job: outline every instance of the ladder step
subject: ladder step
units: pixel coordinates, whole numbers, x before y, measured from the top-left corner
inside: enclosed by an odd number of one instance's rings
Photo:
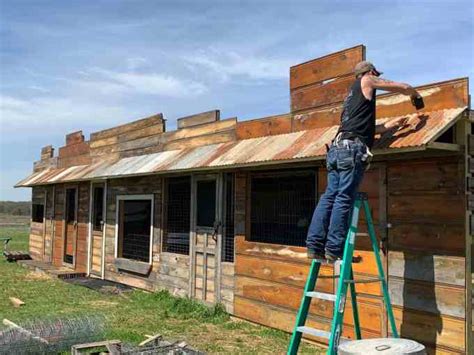
[[[371,283],[380,282],[383,280],[380,278],[367,278],[369,279],[355,280],[344,280],[345,283]]]
[[[356,236],[360,236],[367,237],[369,236],[369,234],[364,232],[360,232],[356,233]]]
[[[306,295],[307,296],[309,297],[321,299],[335,302],[336,298],[336,295],[327,293],[319,292],[311,291],[313,292],[307,292]]]
[[[328,339],[330,338],[331,334],[330,332],[309,327],[305,326],[299,326],[301,327],[297,327],[297,331],[303,333],[311,335],[318,337],[322,337]]]

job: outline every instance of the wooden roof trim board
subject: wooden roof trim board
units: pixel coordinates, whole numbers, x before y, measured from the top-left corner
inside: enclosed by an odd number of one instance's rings
[[[193,148],[179,149],[121,159],[117,161],[104,162],[59,169],[49,169],[35,173],[19,182],[15,187],[26,186],[43,185],[53,183],[123,177],[128,176],[214,170],[219,169],[271,165],[279,165],[289,163],[324,160],[324,143],[328,143],[334,135],[337,126],[318,128],[313,130],[294,132],[271,136],[252,138],[231,142],[199,146]],[[374,154],[400,153],[428,149],[450,149],[454,147],[432,144],[441,131],[452,126],[462,117],[467,107],[441,110],[426,113],[421,126],[416,128],[414,132],[410,132],[410,128],[402,129],[394,134],[390,133],[377,139],[374,148]],[[383,121],[390,118],[383,118],[378,121]]]
[[[124,133],[130,131],[150,126],[156,124],[164,124],[164,119],[162,113],[158,113],[158,114],[121,125],[99,131],[91,133],[90,138],[91,141],[107,138]]]
[[[215,122],[220,120],[220,110],[216,109],[217,110],[213,110],[196,114],[183,117],[177,119],[177,126],[178,130],[184,128],[196,126],[203,124]]]
[[[352,74],[354,68],[357,63],[365,59],[365,46],[359,45],[354,47],[346,49],[318,58],[290,67],[290,90],[292,90],[323,81],[347,75]]]

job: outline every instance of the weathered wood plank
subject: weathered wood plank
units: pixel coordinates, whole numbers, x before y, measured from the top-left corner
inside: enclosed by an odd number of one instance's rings
[[[59,157],[62,158],[70,157],[75,156],[87,154],[89,154],[90,150],[89,146],[89,142],[80,142],[78,143],[64,146],[59,148]]]
[[[425,252],[428,245],[431,252],[442,253],[448,255],[462,256],[465,255],[465,246],[464,225],[460,223],[455,225],[450,224],[422,223],[413,223],[402,222],[398,223],[393,223],[388,233],[390,249],[394,251],[418,251]]]
[[[88,154],[84,154],[82,155],[67,157],[60,157],[58,160],[58,167],[61,168],[65,168],[73,166],[83,165],[87,165],[91,163],[92,159],[90,155]]]
[[[438,194],[442,192],[453,194],[454,193],[459,193],[464,191],[463,184],[464,174],[461,174],[459,167],[461,162],[458,158],[448,157],[450,158],[422,159],[411,161],[393,161],[388,163],[387,170],[387,180],[388,192],[392,195],[398,194],[403,195],[416,191],[422,192],[425,194]]]
[[[424,111],[429,112],[443,109],[461,107],[468,105],[468,101],[467,78],[462,78],[449,81],[422,86],[417,88],[423,96],[425,104]],[[293,115],[293,131],[297,131],[325,127],[336,125],[340,125],[340,118],[342,107],[342,103],[336,103],[312,109],[303,110]],[[414,113],[417,111],[412,105],[409,97],[397,94],[384,94],[377,97],[377,118],[392,117]]]
[[[324,106],[324,107],[313,108],[306,111],[302,111],[294,114],[293,117],[293,123],[292,130],[297,131],[328,127],[340,124],[340,117],[342,110],[342,106],[339,102],[338,104]]]
[[[220,110],[212,110],[210,111],[204,112],[184,117],[178,118],[177,121],[177,125],[178,129],[190,127],[202,124],[214,122],[220,120]]]
[[[321,84],[314,84],[291,92],[291,108],[292,112],[296,112],[310,109],[312,108],[335,104],[343,101],[347,95],[355,79],[353,75],[341,78],[340,78],[330,82]]]
[[[133,140],[140,138],[156,135],[162,133],[164,128],[163,125],[156,125],[148,126],[143,128],[130,131],[114,136],[97,140],[95,140],[90,143],[91,149],[95,149],[101,147],[116,144]]]
[[[261,302],[267,305],[277,306],[295,310],[296,311],[299,307],[301,300],[303,289],[302,287],[293,286],[267,281],[242,276],[238,276],[236,282],[235,295]],[[367,298],[360,296],[358,299],[358,307],[361,323],[361,327],[375,332],[379,332],[381,328],[381,304],[380,300],[370,299],[367,303]],[[333,312],[333,302],[325,300],[313,299],[311,303],[310,312],[312,315],[331,319]],[[353,325],[352,310],[348,301],[346,305],[346,311],[344,319],[345,324]]]
[[[270,306],[254,300],[250,300],[236,295],[234,302],[234,311],[236,316],[249,320],[256,323],[283,330],[290,333],[293,329],[296,316],[296,312],[280,307]],[[330,331],[330,321],[309,316],[306,325],[318,329]],[[355,339],[353,327],[349,326],[343,327],[343,336],[351,339]],[[363,338],[368,338],[381,336],[379,332],[375,333],[362,329],[362,334]],[[327,345],[327,340],[325,339],[311,337],[307,337]]]
[[[309,271],[309,264],[293,263],[289,259],[287,262],[283,261],[267,259],[262,256],[256,256],[244,255],[237,253],[235,267],[237,276],[247,276],[261,280],[265,280],[277,282],[284,284],[297,286],[303,288]],[[333,279],[320,279],[316,289],[323,292],[332,292],[334,287]],[[321,269],[321,275],[327,276],[332,275],[333,271],[330,267],[323,266]]]
[[[282,114],[284,115],[279,115],[261,118],[259,119],[238,122],[236,130],[237,134],[237,139],[244,139],[253,138],[272,135],[282,134],[291,132],[291,124],[292,119],[290,114]]]
[[[84,142],[84,135],[82,134],[82,130],[80,131],[78,131],[70,133],[66,135],[66,145],[70,145],[77,144],[83,142]]]
[[[464,220],[465,202],[464,193],[446,194],[441,195],[435,194],[414,194],[394,195],[390,194],[388,200],[388,218],[389,222],[427,223],[431,223],[435,222],[441,224],[445,223],[451,225],[464,224]]]
[[[97,132],[91,133],[90,138],[91,143],[97,140],[114,136],[127,132],[135,130],[154,125],[163,125],[164,123],[163,117],[161,113],[155,115],[125,124],[114,127]]]
[[[465,346],[465,324],[464,320],[454,318],[442,315],[410,310],[402,307],[394,306],[393,310],[397,327],[401,337],[408,338],[421,342],[422,344],[436,346],[434,345],[443,346],[459,350],[464,350]]]
[[[417,87],[417,91],[422,95],[425,105],[424,111],[429,112],[444,109],[468,106],[468,78],[461,78],[448,81],[421,86]],[[416,108],[412,105],[409,97],[399,94],[384,94],[377,97],[377,117],[380,118],[405,115],[416,112]]]
[[[151,269],[151,264],[132,260],[121,258],[116,258],[115,261],[115,266],[119,269],[125,270],[126,271],[130,271],[138,274],[145,275],[149,274],[149,273]]]
[[[297,65],[290,68],[290,89],[293,90],[303,86],[352,73],[354,68],[357,63],[365,59],[365,46],[361,45],[344,50]]]
[[[172,141],[164,145],[163,150],[171,150],[191,148],[201,146],[228,142],[236,140],[236,135],[234,130],[225,131],[216,133],[208,134],[200,136]]]
[[[465,258],[461,257],[440,256],[429,252],[419,253],[389,251],[388,262],[388,272],[389,276],[394,276],[407,279],[424,281],[434,283],[441,283],[458,286],[465,286]]]
[[[462,318],[466,317],[465,289],[461,287],[448,286],[406,279],[402,279],[395,277],[389,277],[389,288],[392,304],[406,308],[437,314],[442,314]]]

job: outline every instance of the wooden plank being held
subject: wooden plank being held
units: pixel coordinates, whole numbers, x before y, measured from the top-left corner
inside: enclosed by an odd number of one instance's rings
[[[293,90],[307,85],[342,76],[352,73],[354,68],[357,63],[365,59],[365,46],[359,45],[354,47],[337,52],[300,64],[294,66],[290,68],[290,89]]]

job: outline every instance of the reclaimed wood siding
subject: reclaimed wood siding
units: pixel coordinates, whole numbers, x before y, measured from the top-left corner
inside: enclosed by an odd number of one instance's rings
[[[44,252],[44,223],[33,222],[32,219],[30,223],[29,246],[29,252],[32,259],[37,260],[43,260]],[[36,187],[32,189],[32,203],[44,205],[45,199],[45,189],[41,187]]]
[[[246,224],[248,198],[247,191],[248,179],[246,173],[236,173],[235,223],[236,247],[234,313],[235,315],[257,323],[291,332],[310,265],[306,255],[306,249],[302,247],[253,242],[248,240]],[[381,337],[386,329],[380,287],[377,283],[362,283],[356,285],[359,303],[359,310],[363,335],[367,337]],[[380,221],[384,220],[383,203],[379,202],[384,188],[378,183],[383,180],[384,166],[376,166],[365,175],[361,189],[369,193],[371,206],[377,229]],[[355,277],[361,279],[370,277],[376,273],[375,258],[369,249],[370,243],[362,237],[357,240],[355,256],[361,261],[354,265]],[[311,306],[309,324],[321,329],[329,329],[333,310],[332,302],[314,299]],[[344,336],[354,338],[353,322],[351,305],[347,302]],[[315,290],[334,293],[335,284],[332,279],[319,279]],[[322,194],[326,186],[326,170],[320,167],[318,192]],[[325,264],[321,269],[322,275],[332,275],[333,267]],[[313,339],[324,343],[328,343],[323,339]],[[360,219],[360,226],[364,224],[364,218]],[[360,229],[366,232],[366,227]]]
[[[453,353],[463,353],[465,349],[465,320],[466,316],[465,271],[465,201],[464,159],[458,155],[452,157],[397,161],[389,162],[387,170],[388,192],[388,220],[391,224],[389,231],[389,248],[388,267],[389,287],[398,328],[402,337],[408,337],[421,342],[429,347],[429,351],[445,351]]]
[[[43,260],[46,262],[52,262],[52,255],[54,232],[54,190],[52,186],[45,186],[44,188],[46,192],[45,220],[45,227],[44,244],[44,255]]]
[[[114,179],[109,181],[107,189],[107,203],[106,230],[105,234],[106,238],[105,257],[105,278],[130,285],[136,287],[153,291],[161,289],[168,289],[173,295],[185,296],[188,294],[189,284],[189,256],[167,253],[160,253],[161,248],[162,214],[162,178],[157,176],[145,176],[141,177],[122,179]],[[152,266],[150,273],[145,276],[141,276],[120,270],[118,270],[115,264],[115,243],[116,203],[118,195],[135,195],[137,194],[154,194],[154,200]]]
[[[78,189],[77,196],[78,200],[77,223],[77,229],[75,245],[75,270],[79,272],[87,272],[87,264],[88,236],[89,228],[88,221],[89,223],[90,191],[90,182],[82,182],[77,185]]]
[[[330,126],[339,124],[342,107],[342,102],[339,101],[341,93],[340,84],[327,83],[325,90],[333,90],[334,96],[330,95],[326,101],[322,96],[326,91],[321,92],[317,90],[318,86],[313,89],[307,88],[297,89],[291,96],[300,99],[292,103],[292,107],[296,106],[297,112],[293,112],[293,117],[292,130],[297,131]],[[468,87],[468,78],[461,78],[443,82],[416,87],[424,98],[425,106],[424,111],[429,112],[445,109],[468,106],[469,102]],[[415,113],[416,111],[408,97],[400,94],[392,93],[377,96],[376,114],[378,118],[393,117]],[[312,108],[313,99],[316,104]],[[321,101],[326,103],[320,106]]]
[[[63,184],[55,185],[55,195],[54,202],[55,200],[54,215],[54,227],[53,250],[52,261],[54,266],[62,266],[63,256],[63,245],[64,241],[63,237],[64,217],[64,194],[65,192]]]

